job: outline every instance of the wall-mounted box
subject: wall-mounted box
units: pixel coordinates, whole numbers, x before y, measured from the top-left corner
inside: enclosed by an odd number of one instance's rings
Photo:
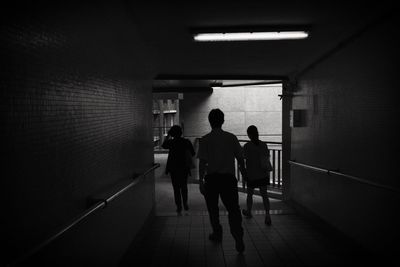
[[[295,109],[290,111],[290,127],[305,127],[306,125],[306,110],[302,109]]]

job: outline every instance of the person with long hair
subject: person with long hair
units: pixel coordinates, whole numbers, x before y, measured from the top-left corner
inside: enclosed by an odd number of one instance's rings
[[[268,147],[266,143],[259,140],[259,135],[257,127],[252,125],[247,128],[247,133],[250,141],[245,144],[243,148],[247,174],[246,180],[247,184],[247,200],[246,198],[247,209],[242,209],[242,214],[248,218],[252,217],[251,209],[252,211],[254,189],[259,188],[262,198],[266,214],[265,219],[265,224],[270,225],[271,223],[271,218],[269,213],[270,207],[269,199],[267,193],[267,187],[270,183],[269,178],[269,174],[270,170],[266,167],[269,161],[269,151]]]

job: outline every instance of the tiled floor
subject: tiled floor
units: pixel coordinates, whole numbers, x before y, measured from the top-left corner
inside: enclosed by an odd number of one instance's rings
[[[208,240],[208,235],[211,231],[207,216],[198,215],[166,216],[157,217],[153,224],[148,226],[146,231],[141,232],[130,248],[121,266],[265,266],[365,266],[368,259],[352,245],[345,241],[312,227],[310,223],[293,214],[294,215],[272,215],[273,225],[267,226],[263,223],[264,215],[256,215],[251,219],[243,219],[245,233],[244,238],[246,249],[243,254],[238,254],[235,249],[234,241],[229,232],[228,217],[222,214],[221,219],[224,235],[222,243],[216,244]]]
[[[245,231],[244,239],[246,248],[244,254],[237,254],[234,241],[229,232],[229,226],[226,212],[221,205],[221,222],[223,226],[223,243],[216,244],[208,240],[208,235],[211,230],[203,198],[198,192],[197,185],[189,185],[189,199],[190,211],[178,216],[175,211],[171,186],[167,177],[163,176],[162,169],[158,171],[156,181],[157,203],[155,220],[140,233],[130,247],[120,266],[202,266],[206,267],[221,266],[362,266],[373,262],[368,256],[346,239],[314,224],[297,215],[290,207],[280,200],[271,199],[272,226],[264,225],[264,214],[260,197],[255,197],[255,214],[252,219],[243,218],[243,224]],[[245,195],[240,192],[240,204],[243,208],[245,204]],[[163,162],[164,157],[158,160]]]

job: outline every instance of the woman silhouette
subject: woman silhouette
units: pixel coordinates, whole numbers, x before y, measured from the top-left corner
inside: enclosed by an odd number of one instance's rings
[[[246,199],[247,209],[242,209],[242,214],[248,218],[251,218],[252,216],[251,212],[253,201],[254,188],[259,188],[262,197],[265,210],[266,214],[265,220],[265,224],[270,225],[271,223],[271,218],[269,213],[270,207],[269,199],[267,193],[267,187],[269,184],[269,170],[266,166],[269,161],[269,150],[267,144],[259,140],[259,136],[257,127],[253,125],[248,127],[247,132],[250,142],[247,142],[244,146],[244,153],[245,161],[247,172],[247,201]]]

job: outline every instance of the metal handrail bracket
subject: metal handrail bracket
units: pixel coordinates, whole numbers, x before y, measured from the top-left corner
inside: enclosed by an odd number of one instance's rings
[[[135,179],[127,185],[113,194],[107,198],[106,197],[105,201],[107,204],[111,202],[121,195],[129,189],[139,183],[144,179],[147,174],[153,171],[159,167],[161,166],[159,165],[161,164],[157,163],[143,173],[135,177]]]

